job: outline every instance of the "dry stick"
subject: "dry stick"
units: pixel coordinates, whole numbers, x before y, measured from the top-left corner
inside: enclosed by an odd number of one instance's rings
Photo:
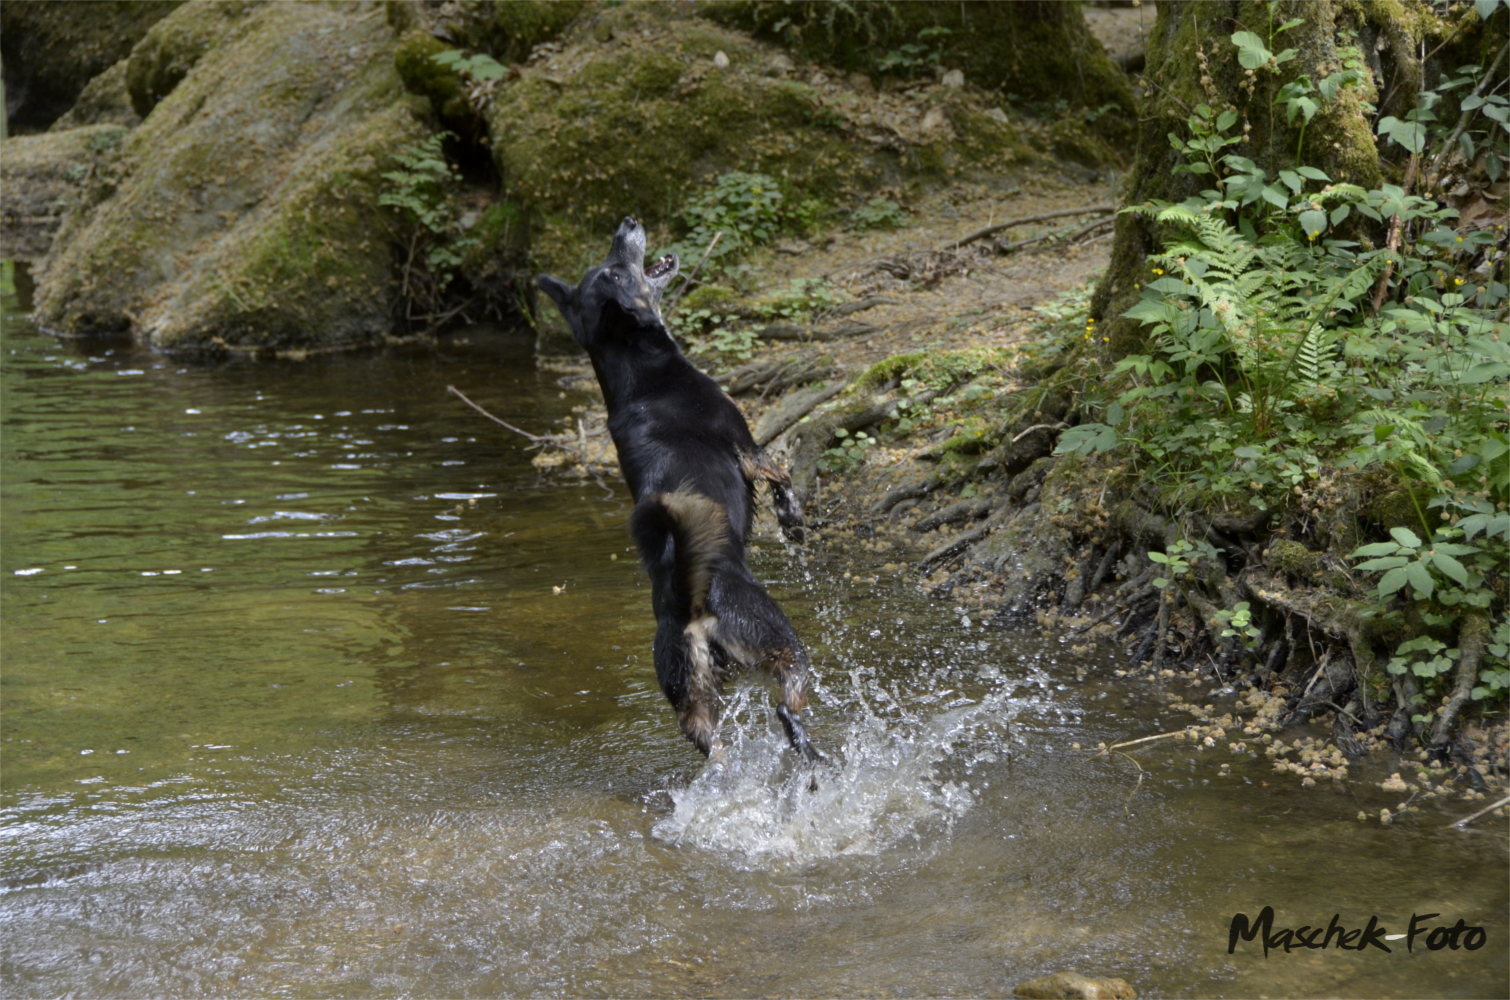
[[[1020,432],[1011,439],[1011,443],[1015,443],[1032,432],[1040,430],[1051,430],[1066,429],[1069,425],[1063,422],[1058,422],[1052,424],[1042,423],[1033,425]]]
[[[1510,803],[1510,797],[1506,797],[1479,811],[1469,816],[1448,825],[1445,829],[1460,829],[1480,817]]]
[[[1097,751],[1092,758],[1126,747],[1161,739],[1177,736],[1187,732],[1187,730],[1178,730],[1149,736],[1129,741],[1118,743]]]
[[[1081,228],[1066,238],[1066,241],[1072,243],[1078,240],[1082,237],[1099,228],[1114,224],[1116,220],[1115,215],[1114,217],[1097,220]]]
[[[1397,214],[1391,217],[1387,246],[1391,256],[1376,286],[1372,301],[1372,309],[1374,313],[1378,312],[1387,293],[1389,280],[1392,275],[1394,263],[1393,256],[1399,247],[1403,228],[1403,222],[1401,216]],[[1419,155],[1413,151],[1410,158],[1402,187],[1404,194],[1408,195],[1414,183],[1419,163]]]
[[[1449,741],[1449,730],[1460,712],[1470,699],[1474,681],[1478,679],[1479,665],[1489,631],[1487,620],[1481,613],[1466,615],[1458,631],[1458,643],[1461,653],[1453,690],[1447,702],[1440,711],[1432,739],[1433,746],[1445,747]]]
[[[720,230],[715,235],[694,268],[674,295],[664,311],[665,316],[671,315],[687,289],[723,234]]]
[[[956,250],[966,244],[1016,226],[1058,218],[1079,215],[1102,214],[1115,212],[1115,205],[1100,205],[1087,208],[1069,209],[1018,218],[985,228],[954,241],[953,246]]]
[[[1124,814],[1130,817],[1130,810],[1128,807],[1130,803],[1140,789],[1143,778],[1146,772],[1136,760],[1131,755],[1118,751],[1119,755],[1124,756],[1138,768],[1138,778],[1134,788],[1124,801]]]
[[[448,385],[447,390],[457,396],[468,405],[489,419],[512,431],[521,435],[536,443],[541,443],[551,439],[547,436],[536,436],[520,429],[493,415],[479,405],[472,401],[454,386]]]

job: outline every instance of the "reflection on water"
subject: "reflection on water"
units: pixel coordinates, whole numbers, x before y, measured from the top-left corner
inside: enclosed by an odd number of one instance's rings
[[[628,547],[623,487],[538,479],[523,450],[443,392],[450,382],[520,427],[544,429],[581,401],[532,368],[525,344],[479,332],[438,352],[272,364],[187,365],[118,345],[61,342],[34,331],[7,301],[2,350],[0,649],[0,979],[5,995],[1007,995],[1018,981],[1061,968],[1126,977],[1145,995],[1505,995],[1507,841],[1502,823],[1464,835],[1439,829],[1457,813],[1431,806],[1388,829],[1354,816],[1398,803],[1372,785],[1400,765],[1388,759],[1354,768],[1354,785],[1303,791],[1246,757],[1223,779],[1213,752],[1156,743],[1131,762],[1069,749],[1176,728],[1144,694],[1099,682],[1106,665],[1065,657],[1058,643],[984,626],[902,587],[863,589],[827,568],[820,550],[790,554],[767,542],[756,566],[815,654],[814,737],[832,758],[816,775],[795,769],[760,685],[731,691],[727,758],[711,768],[682,739],[652,677],[648,593]],[[1230,915],[1268,905],[1289,925],[1374,916],[1401,932],[1413,911],[1486,925],[1487,947],[1461,951],[1226,953]]]

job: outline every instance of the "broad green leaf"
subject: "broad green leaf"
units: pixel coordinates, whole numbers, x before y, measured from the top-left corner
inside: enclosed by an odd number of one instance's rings
[[[1457,559],[1452,556],[1438,550],[1430,557],[1433,566],[1455,581],[1461,586],[1467,586],[1468,578],[1467,570]]]
[[[1394,543],[1374,543],[1358,548],[1351,554],[1355,557],[1370,557],[1392,555],[1399,551],[1399,546]],[[1243,449],[1238,449],[1234,454],[1241,454]]]
[[[1285,209],[1288,205],[1288,197],[1278,185],[1271,184],[1266,186],[1262,190],[1261,195],[1263,199],[1281,210]]]
[[[1427,568],[1421,561],[1409,563],[1405,568],[1407,579],[1419,598],[1431,598],[1435,588],[1435,582]]]
[[[1407,582],[1406,568],[1400,567],[1391,570],[1385,574],[1378,585],[1378,590],[1381,595],[1387,597],[1401,589]]]
[[[1368,560],[1358,565],[1358,570],[1371,571],[1387,570],[1406,565],[1409,561],[1405,557],[1395,556],[1387,556]]]
[[[1400,545],[1412,548],[1420,548],[1422,544],[1421,539],[1414,533],[1410,529],[1402,527],[1390,528],[1390,534]]]
[[[1300,214],[1299,223],[1305,235],[1308,239],[1314,240],[1328,229],[1328,218],[1325,212],[1317,210],[1308,210]]]
[[[1239,63],[1246,69],[1256,69],[1266,64],[1274,55],[1264,44],[1262,39],[1252,32],[1240,31],[1231,35],[1231,41],[1238,49]]]

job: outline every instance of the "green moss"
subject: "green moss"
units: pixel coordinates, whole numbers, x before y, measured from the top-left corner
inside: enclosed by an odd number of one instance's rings
[[[1324,568],[1322,554],[1308,549],[1301,543],[1291,540],[1279,540],[1270,544],[1266,552],[1267,563],[1271,568],[1289,576],[1310,580]]]
[[[809,60],[882,77],[882,60],[889,53],[918,42],[926,29],[947,28],[939,43],[941,67],[961,70],[969,82],[983,89],[1014,92],[1028,100],[1050,102],[1065,99],[1093,109],[1109,104],[1120,110],[1116,116],[1107,116],[1102,125],[1125,131],[1133,113],[1134,98],[1125,74],[1111,62],[1102,45],[1091,35],[1077,7],[1068,4],[940,3],[923,0],[894,0],[862,4],[834,3],[827,0],[734,0],[727,2],[712,1],[700,6],[709,18],[752,31],[759,37],[789,45]]]
[[[183,0],[99,0],[87,3],[66,3],[55,0],[8,0],[0,6],[0,43],[9,93],[11,124],[31,129],[45,128],[70,109],[90,81],[129,55],[133,47],[156,22],[170,14]],[[104,119],[95,118],[77,121],[80,125]]]
[[[436,63],[431,57],[452,48],[427,32],[415,29],[407,31],[400,37],[394,55],[395,67],[406,88],[411,92],[430,98],[438,109],[462,95],[462,84],[459,75],[448,67]]]
[[[1364,509],[1365,517],[1385,528],[1404,527],[1417,531],[1421,530],[1421,512],[1426,511],[1431,495],[1430,491],[1423,488],[1392,488],[1379,494],[1369,501]]]
[[[212,46],[225,43],[255,6],[247,0],[222,0],[222,2],[186,4],[155,24],[132,50],[127,69],[127,86],[135,113],[145,118],[158,103],[171,93]]]
[[[486,53],[503,62],[523,63],[535,46],[558,37],[590,6],[583,0],[508,0],[508,2],[473,4],[463,10],[458,28],[458,41],[468,48]]]
[[[94,124],[116,124],[132,127],[140,123],[141,117],[134,111],[126,85],[128,59],[122,59],[89,82],[83,89],[73,107],[61,118],[51,126],[51,131],[61,131]]]
[[[925,352],[914,352],[889,357],[871,366],[854,381],[853,386],[854,391],[870,390],[878,388],[904,376],[914,367],[926,361],[929,355]]]
[[[710,285],[704,285],[689,292],[682,300],[678,308],[679,312],[695,312],[702,309],[716,310],[730,308],[735,304],[739,297],[732,290]]]

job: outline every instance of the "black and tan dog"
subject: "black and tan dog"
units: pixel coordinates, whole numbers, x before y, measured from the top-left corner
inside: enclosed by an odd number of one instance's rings
[[[644,269],[645,235],[639,222],[625,218],[602,265],[589,269],[577,287],[545,274],[538,281],[568,321],[578,342],[588,351],[607,404],[608,426],[635,503],[629,527],[652,583],[653,605],[658,624],[653,650],[657,677],[687,737],[706,755],[718,750],[722,684],[735,668],[765,670],[779,686],[778,716],[793,747],[810,760],[821,759],[809,741],[801,718],[808,694],[808,655],[787,618],[749,570],[745,555],[757,484],[769,484],[782,531],[800,541],[804,526],[788,475],[759,449],[741,413],[714,381],[687,361],[665,326],[658,308],[662,294],[678,270],[674,254]]]

